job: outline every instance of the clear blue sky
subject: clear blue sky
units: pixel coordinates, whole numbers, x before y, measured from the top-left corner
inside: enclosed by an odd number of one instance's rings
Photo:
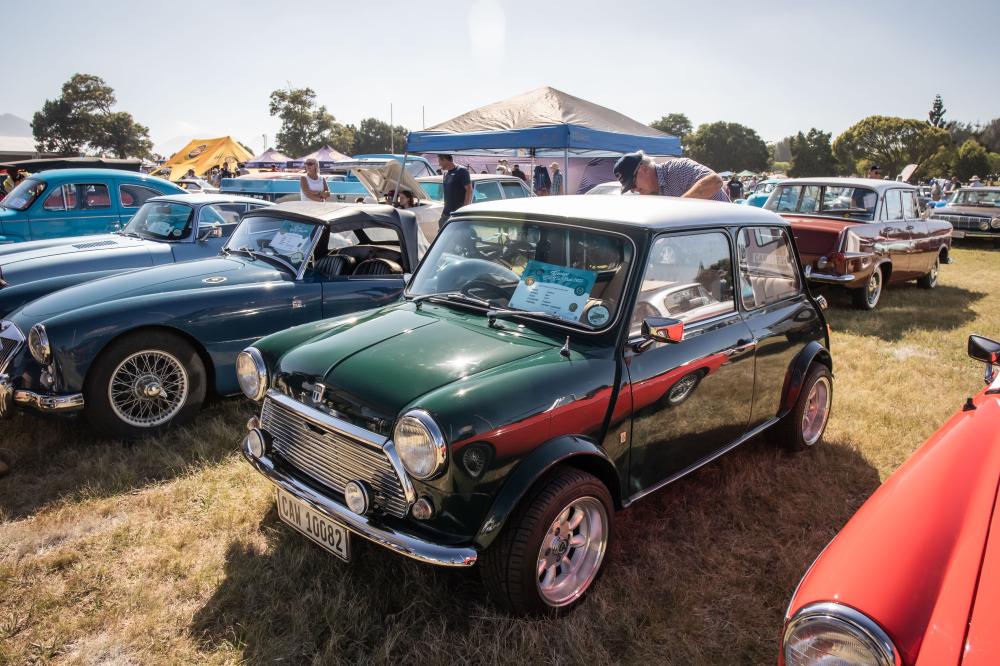
[[[187,137],[232,134],[259,151],[265,133],[271,143],[279,125],[267,112],[269,92],[284,85],[310,86],[339,121],[353,123],[368,115],[388,120],[391,102],[396,123],[419,130],[424,106],[428,127],[486,103],[549,85],[648,122],[670,112],[685,112],[695,124],[723,120],[747,124],[769,141],[815,126],[835,134],[870,113],[925,118],[934,94],[943,94],[949,119],[984,122],[1000,115],[1000,1],[854,1],[680,2],[674,1],[578,2],[487,0],[346,2],[321,0],[180,2],[9,0],[2,11],[6,80],[0,91],[0,110],[28,119],[75,71],[100,75],[117,91],[118,105],[148,127],[158,149],[174,149]]]

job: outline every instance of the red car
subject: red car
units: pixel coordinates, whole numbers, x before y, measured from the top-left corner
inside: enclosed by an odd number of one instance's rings
[[[973,335],[969,338],[969,356],[987,363],[987,387],[971,399],[872,495],[810,567],[794,594],[786,614],[779,666],[797,666],[826,664],[896,666],[994,666],[1000,663],[1000,507],[997,490],[1000,483],[1000,369],[1000,343]]]

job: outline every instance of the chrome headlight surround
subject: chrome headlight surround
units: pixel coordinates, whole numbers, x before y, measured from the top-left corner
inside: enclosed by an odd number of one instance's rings
[[[810,664],[820,663],[819,658],[830,656],[830,652],[815,652],[811,655],[802,651],[812,649],[816,643],[821,643],[830,651],[832,645],[845,645],[850,641],[855,651],[865,657],[860,663],[869,663],[878,666],[900,666],[901,658],[890,638],[876,622],[861,612],[838,603],[823,602],[808,605],[798,611],[787,624],[782,641],[782,655],[786,666],[806,666]]]
[[[52,360],[52,353],[51,348],[45,327],[42,323],[37,323],[30,329],[28,337],[28,349],[32,356],[39,364],[48,365]]]
[[[266,364],[260,352],[255,347],[249,347],[239,353],[236,360],[236,372],[240,388],[247,397],[255,401],[259,401],[263,399],[269,384],[269,375]]]
[[[996,217],[991,220],[991,227],[996,230],[1000,230],[1000,217]],[[1,283],[3,281],[1,280],[0,280]]]
[[[447,460],[447,446],[442,432],[428,412],[418,409],[409,411],[398,420],[393,432],[393,440],[396,451],[407,472],[412,476],[421,480],[428,480],[439,474],[443,469]]]

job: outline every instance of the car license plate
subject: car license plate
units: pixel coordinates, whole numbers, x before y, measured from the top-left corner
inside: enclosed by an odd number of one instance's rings
[[[278,489],[276,501],[280,518],[330,552],[346,561],[350,560],[350,551],[349,544],[350,534],[347,529],[325,515],[317,512],[305,503],[284,491]]]
[[[953,229],[952,233],[952,237],[955,238],[961,239],[965,237],[965,233],[964,231],[956,230]]]

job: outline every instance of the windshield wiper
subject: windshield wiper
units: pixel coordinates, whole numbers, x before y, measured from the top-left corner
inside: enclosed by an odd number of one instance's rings
[[[139,234],[135,232],[131,232],[123,230],[115,232],[116,234],[128,237],[143,238]]]
[[[248,255],[251,260],[255,260],[258,256],[256,252],[251,248],[245,246],[237,248],[230,248],[227,246],[223,248],[223,251],[227,252],[235,252],[244,253]]]
[[[546,320],[562,324],[579,324],[580,322],[569,320],[550,313],[538,311],[527,311],[503,308],[490,309],[486,314],[488,319],[489,326],[494,327],[497,319],[508,319],[517,316],[522,316]]]
[[[453,302],[462,302],[488,308],[494,307],[489,301],[456,291],[426,294],[406,298],[413,303],[418,310],[420,303],[426,300],[440,299]]]

